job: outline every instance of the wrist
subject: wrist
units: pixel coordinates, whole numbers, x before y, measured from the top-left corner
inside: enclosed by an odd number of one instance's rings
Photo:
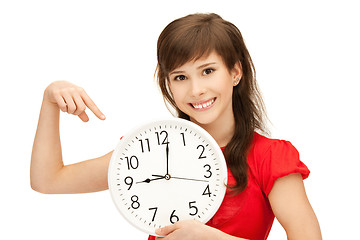
[[[54,112],[58,112],[60,110],[57,104],[51,101],[46,97],[44,95],[42,105],[43,110],[44,109],[46,109],[47,113],[49,111]]]

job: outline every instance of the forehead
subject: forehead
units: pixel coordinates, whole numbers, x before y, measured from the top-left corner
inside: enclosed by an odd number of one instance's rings
[[[217,53],[214,51],[211,52],[211,53],[204,55],[198,58],[189,60],[189,61],[182,65],[176,68],[172,71],[169,73],[172,74],[178,71],[184,71],[188,69],[197,68],[199,68],[205,65],[216,64],[224,64],[222,57]]]

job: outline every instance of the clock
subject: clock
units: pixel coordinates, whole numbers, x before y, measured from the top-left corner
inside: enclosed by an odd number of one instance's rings
[[[171,119],[149,122],[131,131],[120,140],[111,157],[108,174],[109,189],[114,203],[125,219],[137,228],[146,233],[156,236],[155,230],[182,220],[194,219],[205,223],[211,219],[221,205],[226,191],[227,177],[227,167],[222,151],[210,134],[198,125],[186,120],[175,118]]]

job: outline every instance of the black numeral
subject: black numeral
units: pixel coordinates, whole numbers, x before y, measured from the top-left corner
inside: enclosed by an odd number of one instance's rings
[[[129,186],[128,190],[130,190],[131,186],[132,188],[133,182],[133,178],[129,176],[125,178],[124,181],[126,185],[130,185]]]
[[[188,213],[192,216],[193,216],[197,214],[198,213],[198,209],[194,204],[197,202],[195,201],[191,201],[193,202],[189,202],[189,208],[194,210],[194,212],[192,213]]]
[[[149,140],[147,137],[145,140],[147,144],[147,151],[150,152],[150,147]],[[143,140],[141,139],[139,139],[141,145],[141,149],[144,154],[144,147]]]
[[[211,197],[211,194],[210,189],[208,184],[204,191],[202,195],[209,195],[207,196]]]
[[[202,149],[200,154],[198,158],[199,159],[207,158],[205,157],[207,156],[203,156],[205,149],[206,148],[202,145],[198,145],[197,149],[201,148]]]
[[[155,132],[157,136],[158,144],[159,145],[164,145],[169,143],[168,140],[168,133],[164,130],[160,132],[160,134],[157,132]],[[160,140],[160,136],[161,136],[164,135],[164,137],[162,141]]]
[[[153,218],[152,216],[152,221],[154,221],[157,211],[158,207],[153,207],[155,208],[149,208],[149,210],[155,210],[154,213]]]
[[[207,171],[208,175],[204,175],[205,178],[210,178],[212,176],[212,172],[210,171],[211,167],[209,164],[207,164],[203,166],[205,167],[203,168],[207,168],[209,169],[206,169],[206,173]]]
[[[127,161],[128,169],[129,171],[132,167],[132,169],[137,169],[139,165],[139,161],[137,157],[136,156],[132,156],[129,158],[130,157],[125,157]]]
[[[185,134],[184,133],[180,133],[182,136],[183,141],[183,145],[186,146],[185,139]]]
[[[179,217],[175,215],[175,211],[177,210],[173,210],[173,211],[170,217],[170,221],[173,225],[174,223],[179,221]]]
[[[137,195],[133,195],[131,198],[132,203],[131,206],[133,209],[138,209],[140,207],[140,203],[138,201],[139,199]]]

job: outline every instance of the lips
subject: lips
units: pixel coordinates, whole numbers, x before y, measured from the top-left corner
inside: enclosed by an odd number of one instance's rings
[[[210,108],[214,103],[216,99],[217,98],[213,98],[203,101],[194,103],[190,103],[190,105],[194,108],[198,110],[204,110]]]

